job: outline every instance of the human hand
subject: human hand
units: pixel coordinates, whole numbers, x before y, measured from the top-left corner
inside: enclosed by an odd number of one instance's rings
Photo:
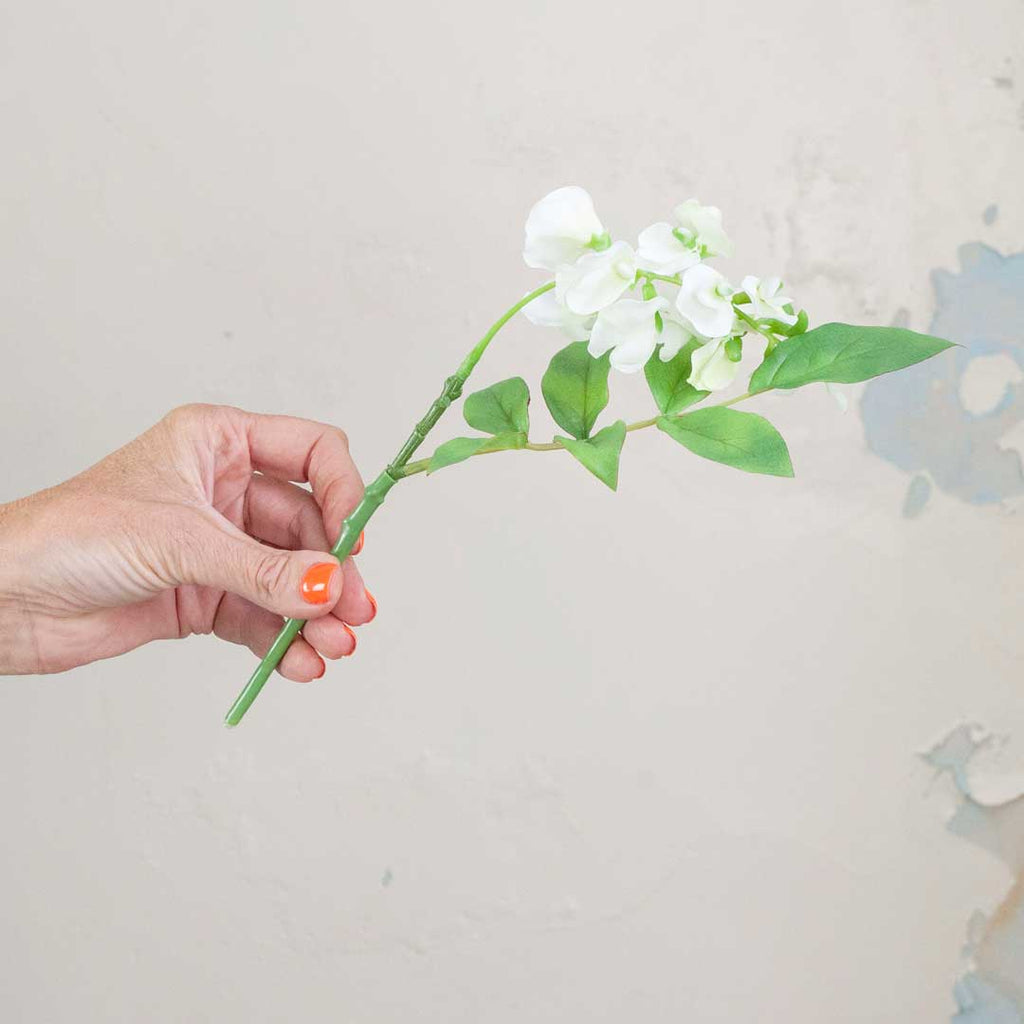
[[[176,409],[143,435],[71,480],[0,508],[0,674],[57,672],[131,650],[150,641],[208,632],[264,655],[287,617],[310,620],[278,666],[283,676],[302,683],[322,676],[324,659],[351,655],[357,642],[350,626],[370,622],[377,608],[351,558],[341,565],[327,551],[363,492],[363,483],[349,455],[347,438],[338,428],[291,417],[259,415],[223,406],[193,405]],[[294,482],[309,482],[312,494]]]

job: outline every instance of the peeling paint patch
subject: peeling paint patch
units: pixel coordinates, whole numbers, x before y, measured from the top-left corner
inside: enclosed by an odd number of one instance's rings
[[[959,380],[959,397],[962,405],[972,416],[983,416],[995,411],[1006,402],[1012,400],[1013,388],[1024,379],[1024,371],[1009,354],[1003,352],[971,358]]]
[[[918,515],[922,509],[920,476],[925,475],[937,489],[973,504],[994,504],[1024,494],[1024,470],[1017,448],[1004,440],[1024,421],[1024,252],[1004,256],[982,243],[970,243],[959,248],[960,271],[956,274],[939,268],[931,273],[937,304],[928,332],[958,343],[963,346],[918,366],[871,381],[864,389],[860,407],[869,449],[913,476],[904,506],[904,515]]]
[[[991,986],[976,976],[966,976],[957,982],[954,993],[958,1003],[958,1012],[952,1019],[955,1024],[1019,1024],[1022,1018],[1012,1003]]]
[[[917,474],[912,479],[906,493],[902,513],[905,518],[915,518],[920,515],[926,506],[932,492],[932,483],[925,474]]]
[[[961,724],[921,756],[941,774],[949,775],[959,795],[959,804],[948,824],[948,830],[1000,858],[1015,879],[1003,901],[990,916],[976,911],[968,924],[964,974],[953,988],[959,1012],[952,1018],[955,1024],[1022,1024],[1024,1020],[1024,778],[1003,773],[985,775],[973,765],[979,752],[996,744],[995,738],[980,725],[971,723]]]

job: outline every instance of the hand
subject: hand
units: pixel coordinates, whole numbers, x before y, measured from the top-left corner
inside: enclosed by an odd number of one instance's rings
[[[296,418],[259,415],[228,407],[194,405],[177,409],[140,437],[68,482],[0,508],[0,674],[57,672],[127,651],[150,641],[210,632],[264,655],[286,616],[310,620],[278,667],[285,677],[302,683],[322,676],[326,659],[352,654],[356,638],[349,626],[369,622],[377,608],[351,558],[342,567],[326,552],[364,491],[344,434],[336,428]],[[289,481],[309,481],[313,494]]]

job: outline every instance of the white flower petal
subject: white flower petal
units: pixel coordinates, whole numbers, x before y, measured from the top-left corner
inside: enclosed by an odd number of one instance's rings
[[[738,374],[740,363],[731,361],[725,353],[726,338],[720,338],[709,342],[694,351],[688,383],[699,390],[714,391],[721,390],[729,386]]]
[[[667,315],[663,315],[663,329],[660,335],[661,345],[659,352],[662,361],[667,362],[673,358],[687,344],[693,339],[694,335],[684,326],[675,319]]]
[[[723,275],[709,266],[700,264],[685,271],[682,276],[682,283],[676,299],[676,309],[686,324],[690,325],[696,334],[709,338],[716,338],[730,333],[735,319],[731,298],[731,288]],[[726,290],[725,296],[719,293]]]
[[[610,364],[621,372],[632,373],[641,369],[654,352],[661,338],[656,327],[655,314],[666,309],[669,304],[661,296],[648,300],[623,299],[603,310],[597,317],[587,351],[596,357],[611,351]]]
[[[634,373],[642,370],[654,352],[655,345],[645,346],[636,341],[621,345],[612,350],[610,361],[611,366],[623,373]]]
[[[746,293],[752,300],[757,293],[762,281],[756,275],[747,275],[742,278],[740,285],[740,290]]]
[[[690,199],[675,208],[674,213],[676,221],[682,230],[693,235],[698,249],[703,248],[707,256],[731,256],[733,252],[733,244],[726,234],[722,226],[722,215],[718,208],[711,206],[703,206],[697,199]]]
[[[556,295],[573,313],[585,315],[598,312],[614,303],[634,282],[636,271],[636,260],[634,252],[628,244],[620,241],[601,252],[586,253],[571,266],[560,268],[556,273]]]
[[[597,216],[589,193],[577,186],[567,186],[555,190],[537,202],[531,210],[525,226],[524,260],[528,266],[540,269],[556,270],[562,265],[572,263],[582,254],[593,237],[602,234],[604,229]]]
[[[778,276],[761,279],[748,274],[741,283],[741,290],[749,296],[749,303],[744,303],[755,318],[762,319],[776,319],[789,325],[796,322],[797,316],[786,311],[784,307],[793,300],[781,293],[782,283]]]
[[[563,312],[565,308],[557,299],[553,291],[548,291],[533,300],[523,308],[523,314],[530,322],[538,326],[551,327],[561,327]]]
[[[530,302],[523,310],[524,316],[532,323],[538,326],[558,328],[575,341],[588,340],[595,319],[593,315],[581,316],[574,313],[558,301],[554,291],[549,291]]]
[[[675,274],[699,262],[699,256],[695,250],[686,246],[674,235],[672,226],[667,223],[660,222],[649,226],[640,233],[638,241],[637,258],[638,264],[641,268],[662,274]]]

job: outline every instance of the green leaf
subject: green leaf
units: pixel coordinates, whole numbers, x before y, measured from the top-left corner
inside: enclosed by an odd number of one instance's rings
[[[896,327],[867,327],[836,323],[827,323],[797,336],[781,341],[752,375],[748,391],[752,394],[775,388],[790,389],[814,382],[856,383],[918,363],[952,346],[952,342]]]
[[[456,464],[465,460],[476,454],[488,438],[457,437],[440,445],[431,456],[428,469],[428,473]]]
[[[497,383],[466,397],[463,411],[466,422],[474,428],[493,435],[505,433],[529,433],[529,419],[528,406],[530,399],[528,386],[522,378],[515,377]]]
[[[587,469],[613,490],[617,489],[619,458],[626,434],[626,424],[621,420],[604,428],[591,438],[583,439],[572,439],[556,435],[555,440],[565,448]]]
[[[793,469],[786,443],[775,427],[761,416],[722,407],[711,407],[675,417],[661,417],[656,426],[675,440],[697,455],[744,471],[786,477],[793,477]]]
[[[663,414],[674,415],[697,403],[711,392],[698,390],[687,382],[691,369],[692,354],[701,344],[695,340],[688,343],[668,362],[663,362],[657,357],[651,357],[645,366],[645,375],[652,394],[659,409]]]
[[[475,438],[469,437],[458,437],[442,444],[431,456],[427,472],[432,473],[440,469],[459,463],[479,453],[523,448],[527,442],[527,435],[521,432],[500,434],[492,437]]]
[[[542,379],[542,394],[555,422],[575,438],[580,439],[588,437],[600,412],[606,407],[609,397],[608,387],[609,355],[596,359],[587,352],[587,342],[574,342],[556,353]]]

